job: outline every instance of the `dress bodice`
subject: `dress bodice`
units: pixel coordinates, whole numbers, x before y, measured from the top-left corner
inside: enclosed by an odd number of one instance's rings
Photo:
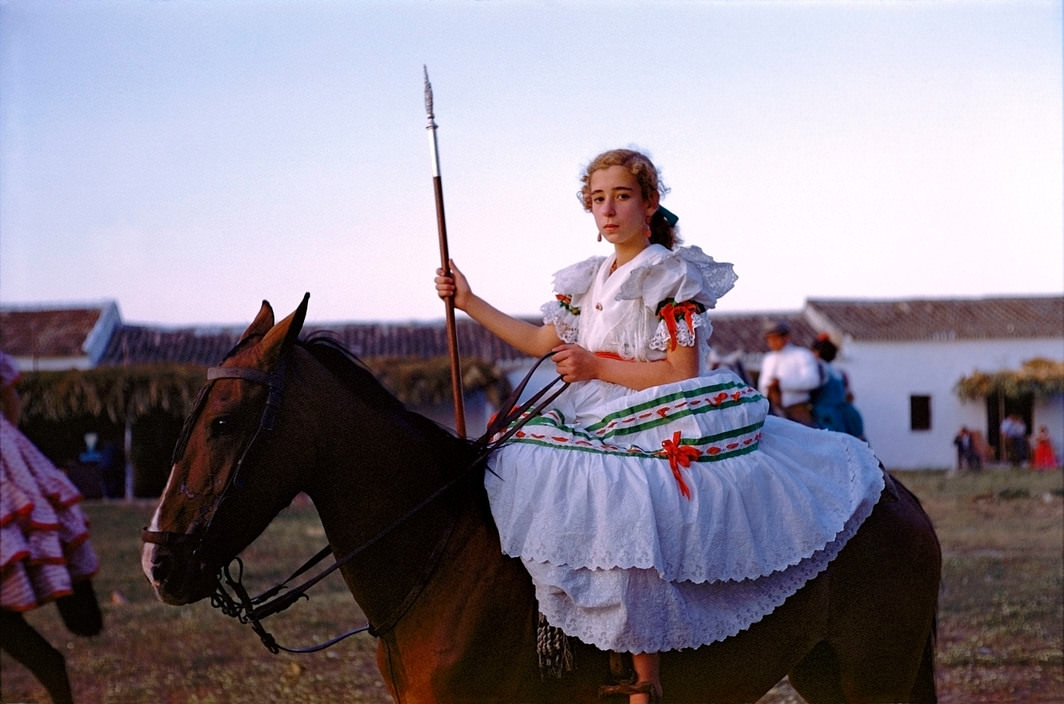
[[[733,286],[736,278],[731,264],[716,262],[696,247],[683,247],[673,250],[655,244],[647,247],[631,260],[611,271],[616,256],[590,258],[555,273],[556,300],[543,306],[544,322],[554,324],[562,341],[579,344],[592,351],[610,353],[629,360],[652,361],[663,359],[670,344],[705,346],[712,330],[706,310],[715,306],[716,300]],[[700,354],[700,369],[705,370],[705,354]]]

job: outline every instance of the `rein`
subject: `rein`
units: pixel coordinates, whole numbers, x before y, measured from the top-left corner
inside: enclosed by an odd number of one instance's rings
[[[355,634],[367,632],[376,637],[393,629],[424,590],[437,567],[454,532],[456,521],[452,521],[437,542],[420,576],[391,616],[375,627],[368,623],[319,644],[300,648],[281,646],[261,622],[268,617],[284,611],[300,599],[309,599],[309,589],[377,543],[460,483],[531,419],[538,415],[569,386],[568,381],[552,391],[562,377],[557,377],[521,404],[517,402],[537,368],[554,354],[549,352],[537,361],[502,405],[498,414],[491,420],[484,435],[473,444],[477,451],[473,460],[455,476],[397,519],[359,546],[337,559],[330,565],[303,583],[289,589],[289,583],[309,571],[333,551],[326,545],[285,580],[254,597],[250,596],[242,582],[244,569],[243,561],[237,556],[218,569],[210,606],[245,624],[249,624],[270,652],[308,653],[323,650]],[[283,358],[275,371],[268,373],[257,369],[237,367],[213,367],[208,370],[207,379],[234,378],[267,386],[269,391],[265,408],[257,430],[245,447],[227,484],[215,502],[210,518],[198,533],[198,541],[192,555],[199,555],[204,549],[204,538],[230,488],[243,488],[239,477],[246,457],[263,432],[272,430],[283,397],[285,364]],[[193,539],[193,535],[145,530],[143,534],[144,541],[167,545],[179,545]]]

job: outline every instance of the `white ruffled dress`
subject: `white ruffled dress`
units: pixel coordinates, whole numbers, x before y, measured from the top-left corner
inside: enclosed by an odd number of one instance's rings
[[[485,484],[505,554],[520,558],[533,578],[540,610],[551,625],[603,650],[653,652],[701,646],[732,636],[760,620],[827,566],[871,512],[884,486],[882,470],[867,444],[848,435],[813,429],[768,415],[768,401],[728,370],[709,370],[704,360],[698,377],[639,391],[597,380],[572,384],[545,413],[533,419],[491,458]],[[654,244],[610,275],[614,257],[594,257],[555,274],[556,301],[544,306],[545,323],[554,324],[561,339],[600,353],[638,361],[664,359],[669,344],[698,345],[707,358],[711,324],[705,311],[735,284],[731,264],[717,263],[696,247],[666,248]]]

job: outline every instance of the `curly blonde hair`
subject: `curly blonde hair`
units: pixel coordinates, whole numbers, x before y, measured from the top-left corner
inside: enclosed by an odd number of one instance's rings
[[[658,170],[649,157],[638,151],[630,149],[613,149],[600,154],[589,162],[581,177],[581,190],[576,194],[586,211],[591,212],[591,192],[590,183],[591,175],[596,171],[614,166],[623,166],[635,177],[644,200],[658,202],[669,190],[662,181]],[[650,242],[662,244],[671,250],[679,241],[675,226],[669,223],[659,210],[652,216],[650,224],[651,232]]]

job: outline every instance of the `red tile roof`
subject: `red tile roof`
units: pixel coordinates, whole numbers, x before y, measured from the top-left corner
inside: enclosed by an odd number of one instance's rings
[[[103,307],[93,307],[0,309],[0,348],[11,356],[22,357],[52,358],[81,357],[87,354],[83,347],[89,335],[103,314]]]
[[[193,363],[207,366],[218,363],[237,342],[244,328],[200,328],[164,329],[141,326],[124,325],[117,330],[100,361],[100,365],[112,365],[175,362]],[[305,326],[304,334],[322,330],[329,330],[349,349],[361,358],[388,357],[409,357],[430,358],[449,355],[446,331],[442,321],[437,323],[343,323]],[[464,319],[456,323],[461,357],[491,362],[521,358],[525,356],[475,323]]]
[[[809,299],[806,308],[806,318],[816,319],[822,316],[841,332],[858,341],[935,341],[973,339],[1000,339],[1064,337],[1064,296],[1041,296],[1037,297],[996,297],[961,299],[911,299],[891,301]]]
[[[736,352],[758,353],[768,351],[763,335],[765,328],[779,321],[785,321],[791,328],[791,339],[794,344],[807,347],[814,342],[819,331],[815,329],[802,317],[801,313],[793,312],[736,314],[718,314],[710,313],[713,330],[709,343],[717,355],[723,357]]]
[[[122,325],[115,332],[108,344],[99,363],[102,366],[116,366],[163,363],[185,363],[209,366],[220,362],[237,341],[244,329],[167,329],[136,325]]]
[[[446,326],[442,322],[419,324],[410,323],[340,324],[329,327],[351,351],[363,358],[406,356],[428,358],[449,355]],[[510,360],[526,357],[523,353],[504,343],[477,323],[467,319],[455,321],[460,355],[489,362]]]

